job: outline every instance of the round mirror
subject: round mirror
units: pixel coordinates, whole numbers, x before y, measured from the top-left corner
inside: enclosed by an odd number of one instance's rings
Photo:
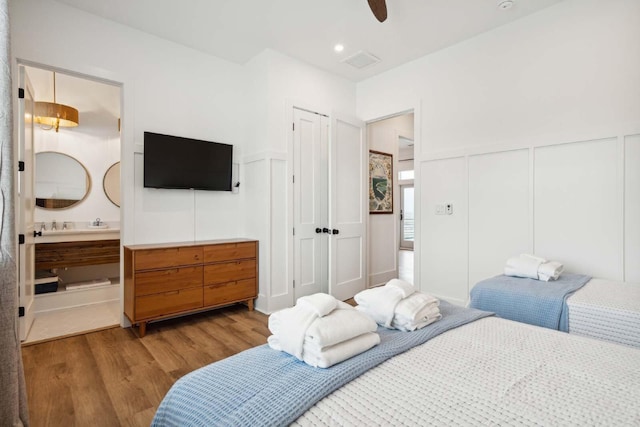
[[[106,195],[109,200],[114,204],[120,208],[120,162],[118,162],[109,167],[109,168],[105,174],[103,181],[103,188]]]
[[[81,163],[68,155],[56,152],[41,152],[35,154],[35,190],[36,206],[47,209],[63,209],[71,207],[81,202],[88,195],[91,184],[89,173]]]

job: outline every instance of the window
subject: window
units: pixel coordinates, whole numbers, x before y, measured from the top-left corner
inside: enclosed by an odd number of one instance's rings
[[[407,170],[403,171],[399,171],[398,175],[398,179],[401,180],[413,180],[414,178],[414,170]]]

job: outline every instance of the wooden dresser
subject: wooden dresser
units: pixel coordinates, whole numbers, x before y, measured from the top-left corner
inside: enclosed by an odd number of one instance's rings
[[[238,302],[246,302],[249,310],[253,310],[253,300],[257,297],[258,285],[258,241],[243,239],[232,239],[182,243],[134,245],[124,247],[124,312],[133,325],[138,324],[141,337],[145,335],[147,322],[217,307]]]

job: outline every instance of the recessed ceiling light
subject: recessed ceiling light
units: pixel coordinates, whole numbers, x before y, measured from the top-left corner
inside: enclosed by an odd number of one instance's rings
[[[342,52],[344,49],[344,45],[340,44],[336,44],[334,47],[334,51],[338,53]]]
[[[511,8],[514,4],[514,1],[512,0],[498,0],[498,8],[502,10],[506,10]]]

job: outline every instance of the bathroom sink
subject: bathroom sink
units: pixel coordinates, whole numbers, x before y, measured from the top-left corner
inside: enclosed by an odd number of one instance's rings
[[[88,226],[88,228],[75,228],[55,230],[42,230],[42,236],[51,235],[57,235],[78,234],[104,232],[104,230],[108,228],[108,226],[102,226],[96,227],[92,226]]]
[[[120,228],[108,228],[108,226],[104,227],[102,225],[98,227],[85,226],[88,228],[74,228],[55,230],[43,230],[42,235],[35,238],[35,243],[50,243],[68,241],[103,240],[112,239],[118,239],[120,235]]]

